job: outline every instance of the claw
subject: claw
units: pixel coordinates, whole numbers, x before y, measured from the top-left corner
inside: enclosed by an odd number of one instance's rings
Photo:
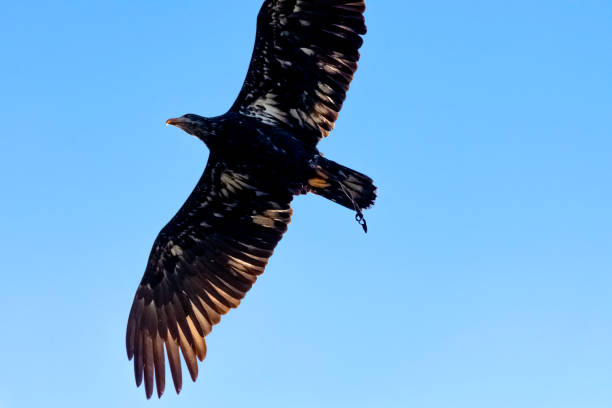
[[[359,207],[352,196],[349,191],[346,190],[341,182],[339,184],[341,188],[344,193],[350,200],[356,212],[355,218],[357,222],[361,225],[365,233],[367,234],[367,224],[365,219]]]
[[[365,233],[367,234],[367,229],[368,231],[367,224],[367,223],[361,211],[358,211],[356,215],[355,216],[356,221],[361,225]]]

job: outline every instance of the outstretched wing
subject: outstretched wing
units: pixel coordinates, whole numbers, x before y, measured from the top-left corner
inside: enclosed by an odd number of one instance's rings
[[[155,379],[159,397],[163,393],[165,384],[165,347],[175,387],[179,393],[182,383],[179,348],[194,382],[198,373],[197,358],[202,362],[206,353],[205,337],[225,313],[237,306],[261,273],[290,222],[292,195],[288,189],[267,187],[253,176],[229,169],[226,165],[211,156],[201,179],[187,201],[175,216],[161,231],[154,243],[144,275],[136,293],[129,317],[126,338],[128,357],[133,360],[137,385],[144,379],[147,398],[152,395]]]
[[[362,44],[361,35],[366,33],[364,18],[365,4],[363,0],[266,0],[259,12],[255,46],[246,79],[241,91],[231,110],[259,118],[273,124],[287,126],[306,143],[314,145],[331,131],[344,101],[359,58],[358,50]]]

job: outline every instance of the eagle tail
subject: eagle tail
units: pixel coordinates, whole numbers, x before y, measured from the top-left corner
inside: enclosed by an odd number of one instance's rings
[[[320,156],[316,163],[316,175],[308,180],[309,191],[315,194],[320,195],[345,207],[356,211],[358,216],[362,219],[361,210],[369,208],[373,205],[377,195],[377,189],[374,185],[372,179],[363,174]]]

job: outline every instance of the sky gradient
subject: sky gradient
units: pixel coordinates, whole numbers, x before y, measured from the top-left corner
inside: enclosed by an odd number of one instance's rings
[[[327,157],[372,176],[380,190],[377,205],[365,213],[370,233],[364,235],[350,211],[316,196],[296,197],[293,221],[264,274],[237,309],[229,313],[207,338],[208,352],[196,384],[186,380],[179,398],[169,385],[162,400],[145,401],[144,391],[136,388],[124,346],[125,322],[155,236],[188,196],[202,172],[209,152],[201,142],[164,123],[167,118],[190,112],[212,117],[226,111],[238,94],[251,56],[258,0],[231,5],[211,1],[3,2],[0,23],[0,106],[2,120],[0,159],[0,272],[2,276],[0,356],[0,408],[35,407],[230,407],[609,408],[612,403],[612,11],[610,1],[516,1],[511,3],[476,1],[368,2],[366,35],[360,65],[335,130],[318,146]]]

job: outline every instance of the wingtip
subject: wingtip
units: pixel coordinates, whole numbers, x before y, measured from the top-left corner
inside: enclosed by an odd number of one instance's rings
[[[142,384],[142,377],[137,374],[136,374],[135,378],[137,387],[140,387]]]
[[[145,391],[147,399],[151,399],[152,396],[154,391],[154,387],[152,382],[147,378],[145,376]]]

